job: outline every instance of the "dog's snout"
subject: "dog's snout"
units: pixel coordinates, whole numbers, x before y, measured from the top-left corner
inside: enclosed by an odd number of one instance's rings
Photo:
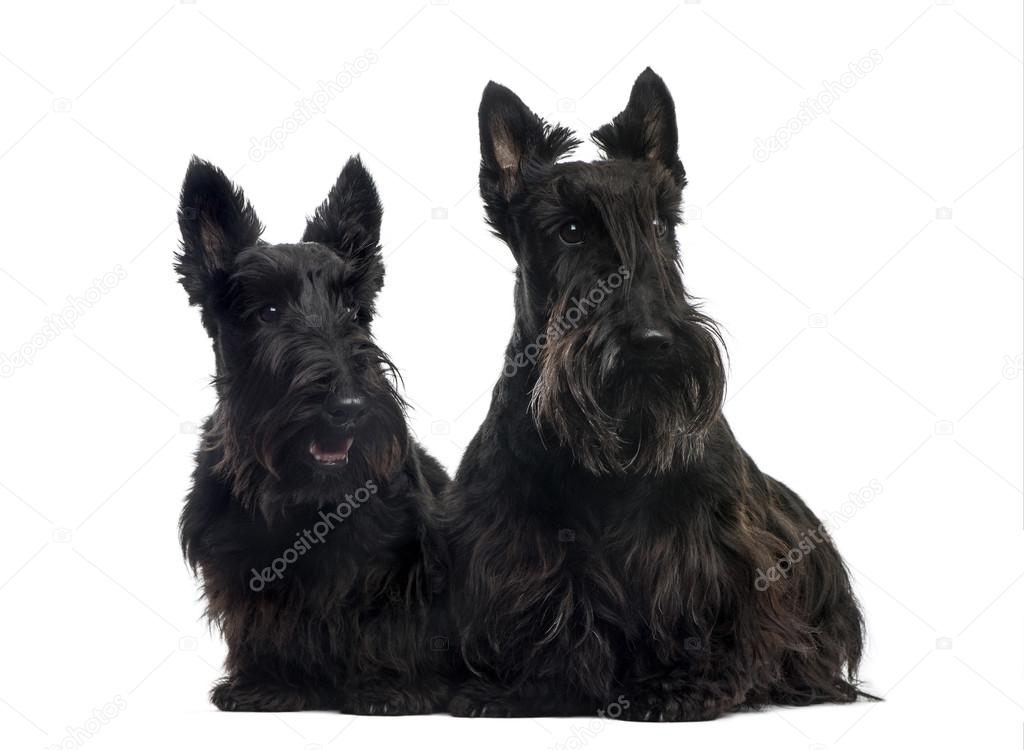
[[[638,353],[653,355],[667,352],[671,347],[673,338],[671,332],[665,328],[659,327],[644,327],[635,330],[631,337],[631,344]]]
[[[326,415],[332,424],[339,427],[355,422],[362,416],[365,410],[365,401],[362,397],[348,396],[344,397],[332,397],[325,406]]]

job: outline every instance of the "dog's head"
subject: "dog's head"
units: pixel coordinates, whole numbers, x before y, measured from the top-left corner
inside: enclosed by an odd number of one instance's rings
[[[218,467],[244,503],[256,503],[268,517],[290,504],[334,501],[374,480],[387,479],[396,469],[408,443],[402,403],[396,389],[394,368],[370,335],[375,301],[384,276],[379,239],[382,211],[374,182],[357,157],[347,163],[325,202],[310,217],[300,244],[267,244],[260,239],[262,226],[249,202],[217,167],[195,158],[190,164],[182,187],[179,217],[182,241],[175,268],[192,304],[201,307],[202,321],[215,346],[218,405],[206,437],[206,449],[218,451]]]
[[[605,158],[596,162],[560,161],[580,143],[568,129],[551,126],[529,110],[513,92],[492,82],[485,89],[479,113],[482,156],[480,178],[489,225],[510,247],[517,261],[517,330],[509,356],[514,361],[532,348],[538,352],[531,408],[542,433],[553,433],[583,467],[595,473],[660,472],[700,450],[705,434],[720,412],[725,382],[720,336],[714,324],[699,311],[684,289],[676,237],[685,172],[677,154],[678,138],[673,101],[663,81],[649,68],[635,82],[626,109],[591,135]]]

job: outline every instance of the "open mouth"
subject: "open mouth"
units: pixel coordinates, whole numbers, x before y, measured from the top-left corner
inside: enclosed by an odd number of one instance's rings
[[[310,454],[318,464],[325,466],[342,466],[348,463],[348,455],[354,441],[352,436],[333,438],[324,438],[313,441],[309,448]]]

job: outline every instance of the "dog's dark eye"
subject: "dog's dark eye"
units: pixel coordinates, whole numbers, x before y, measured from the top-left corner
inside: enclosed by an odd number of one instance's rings
[[[659,217],[653,221],[653,225],[656,236],[660,238],[665,236],[668,227],[666,222]]]
[[[276,322],[280,317],[280,311],[278,307],[274,305],[266,305],[258,311],[258,316],[261,322],[268,324]]]
[[[582,225],[576,221],[569,221],[562,225],[559,230],[559,236],[562,242],[568,245],[580,245],[583,241],[584,237]]]

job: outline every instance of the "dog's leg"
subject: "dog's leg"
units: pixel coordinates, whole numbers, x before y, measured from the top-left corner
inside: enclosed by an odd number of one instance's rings
[[[742,704],[750,685],[749,681],[727,674],[727,670],[723,670],[711,680],[694,680],[674,672],[635,681],[621,689],[625,700],[620,701],[622,708],[621,715],[611,717],[629,721],[662,722],[705,721],[714,719],[737,708]]]
[[[344,688],[340,703],[340,711],[347,714],[366,715],[413,715],[434,713],[444,710],[447,700],[447,688],[439,679],[416,684],[404,683],[396,678],[377,680],[362,680],[350,683]]]
[[[799,538],[786,540],[795,550],[802,541],[805,550],[803,556],[787,570],[788,579],[771,585],[789,585],[801,593],[799,598],[793,599],[796,614],[809,630],[811,649],[806,653],[784,659],[781,666],[781,678],[767,686],[767,702],[785,705],[806,705],[825,702],[843,703],[856,701],[860,697],[873,697],[859,690],[856,676],[863,649],[863,620],[846,567],[834,543],[821,521],[798,495],[781,482],[765,476],[773,497],[777,499],[779,510],[800,533]]]
[[[512,688],[506,687],[496,683],[478,679],[474,679],[461,684],[448,705],[448,712],[454,716],[471,717],[506,718],[544,716],[582,716],[596,714],[597,703],[578,696],[566,695],[564,690],[553,684],[538,682],[529,683]]]
[[[712,720],[733,709],[739,705],[734,698],[717,694],[711,691],[700,693],[686,687],[666,685],[662,686],[645,686],[631,693],[630,704],[617,718],[628,721],[661,722],[705,721]]]
[[[300,690],[293,687],[270,683],[263,679],[240,675],[223,678],[214,686],[210,694],[211,702],[219,709],[223,711],[252,712],[281,712],[313,710],[325,707],[319,696],[312,690]]]

